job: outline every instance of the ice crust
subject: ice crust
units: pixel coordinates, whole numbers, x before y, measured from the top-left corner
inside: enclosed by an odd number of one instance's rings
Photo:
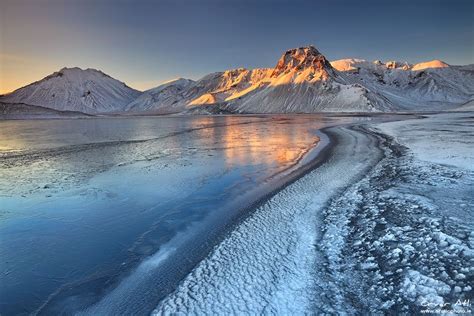
[[[467,114],[442,114],[425,119],[381,124],[375,127],[366,127],[365,131],[337,128],[335,132],[341,141],[327,163],[286,188],[272,198],[234,231],[202,262],[182,282],[179,287],[158,305],[153,314],[312,314],[317,313],[352,314],[364,311],[376,314],[417,314],[428,305],[433,306],[444,305],[456,309],[455,302],[473,298],[474,262],[474,201],[474,173],[470,167],[448,156],[464,155],[470,159],[473,155],[465,149],[472,140],[472,118]],[[425,145],[419,139],[432,140],[435,144]],[[440,131],[433,127],[441,124],[446,131]],[[416,132],[417,138],[407,136]],[[450,137],[443,138],[443,132]]]

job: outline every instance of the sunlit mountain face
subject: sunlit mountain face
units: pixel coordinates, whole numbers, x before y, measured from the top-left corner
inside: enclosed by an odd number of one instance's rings
[[[36,107],[63,111],[59,113],[43,113],[47,117],[64,115],[71,111],[96,115],[103,114],[139,115],[184,113],[189,114],[303,113],[338,112],[387,112],[452,110],[469,101],[474,91],[474,69],[469,66],[451,66],[439,60],[413,64],[396,61],[383,62],[379,61],[370,62],[362,59],[344,59],[331,62],[316,48],[312,45],[286,50],[278,60],[273,68],[257,68],[252,70],[241,68],[212,73],[198,80],[182,79],[172,80],[152,89],[142,92],[137,91],[101,72],[93,69],[65,68],[41,80],[0,98],[4,117],[40,116],[43,112]]]

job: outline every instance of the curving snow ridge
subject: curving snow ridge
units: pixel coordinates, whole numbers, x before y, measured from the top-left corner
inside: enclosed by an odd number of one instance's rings
[[[52,74],[39,81],[33,83],[17,90],[0,98],[0,102],[11,103],[24,103],[30,105],[35,105],[63,111],[78,111],[86,113],[117,112],[124,111],[126,107],[129,103],[140,95],[140,92],[129,87],[123,83],[95,69],[64,68],[59,71]]]
[[[242,223],[221,243],[184,279],[176,290],[158,304],[152,315],[250,315],[254,314],[275,315],[335,314],[346,312],[351,309],[341,300],[339,291],[324,275],[325,260],[320,256],[318,247],[320,235],[318,228],[321,224],[321,211],[332,198],[331,192],[337,192],[356,179],[380,158],[381,151],[376,149],[374,138],[349,129],[337,129],[336,133],[341,137],[341,143],[329,162],[285,188],[256,210],[254,214]]]

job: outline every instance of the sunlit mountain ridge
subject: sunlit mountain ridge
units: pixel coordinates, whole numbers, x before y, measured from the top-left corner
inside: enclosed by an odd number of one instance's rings
[[[241,68],[212,73],[196,81],[182,78],[169,81],[155,88],[139,92],[95,69],[65,68],[36,82],[1,97],[0,102],[34,105],[64,111],[76,111],[93,114],[100,113],[162,114],[183,113],[210,114],[215,113],[306,113],[329,112],[382,112],[450,110],[474,99],[474,66],[451,66],[439,60],[433,60],[412,65],[406,62],[393,61],[385,62],[377,61],[371,62],[360,59],[346,59],[330,62],[313,45],[287,50],[279,59],[274,68],[245,69]]]

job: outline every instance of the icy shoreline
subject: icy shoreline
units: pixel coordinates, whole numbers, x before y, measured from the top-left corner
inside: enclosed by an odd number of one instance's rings
[[[54,249],[55,254],[75,253],[68,245],[86,243],[94,247],[104,231],[111,234],[110,244],[116,245],[117,233],[127,233],[136,218],[147,223],[135,223],[138,242],[130,230],[132,247],[121,244],[119,248],[135,254],[129,262],[119,261],[121,272],[103,286],[98,278],[65,285],[50,296],[38,313],[146,314],[155,309],[154,314],[256,314],[355,314],[359,312],[418,314],[426,304],[454,304],[459,300],[472,300],[474,228],[474,174],[471,150],[474,146],[473,116],[468,113],[445,113],[427,116],[423,119],[385,122],[400,116],[359,118],[305,117],[296,125],[284,117],[239,120],[214,124],[204,121],[186,128],[178,124],[174,132],[139,135],[119,140],[112,138],[105,143],[88,144],[80,137],[77,144],[65,146],[69,138],[59,139],[58,146],[51,148],[49,137],[30,151],[5,153],[3,176],[31,165],[37,165],[36,173],[43,176],[50,171],[54,182],[35,183],[35,168],[18,179],[29,185],[9,186],[7,181],[3,182],[4,193],[12,194],[12,202],[31,201],[31,210],[40,205],[45,211],[56,205],[55,216],[65,216],[60,227],[85,227],[89,238],[83,239],[83,232],[66,229],[61,234],[61,240],[78,237],[79,242],[66,241],[65,248]],[[39,168],[38,163],[64,168],[82,166],[79,162],[101,156],[116,157],[94,171],[79,191],[63,192],[69,179],[63,169]],[[268,156],[274,157],[278,170],[256,179]],[[63,207],[77,206],[77,222],[73,213],[63,213],[60,201],[74,196],[74,202]],[[220,203],[223,193],[237,192],[233,181],[242,171],[244,176],[234,183],[245,190]],[[25,272],[38,265],[61,266],[53,260],[24,263]],[[22,271],[17,263],[7,271],[11,280],[19,280]],[[107,226],[120,215],[130,215],[126,221],[117,221],[116,226],[101,230],[88,228]],[[88,211],[104,217],[97,222],[87,222]],[[136,204],[149,200],[153,204],[143,206],[139,216],[135,216]],[[311,135],[310,139],[294,131],[303,124]],[[53,224],[59,221],[42,210],[41,218]],[[27,199],[14,199],[17,194],[31,188]],[[196,177],[203,180],[198,183],[211,191],[195,190]],[[154,120],[139,120],[140,130],[147,124],[156,125]],[[85,209],[75,201],[77,197],[91,204]],[[77,268],[95,262],[89,255]],[[30,200],[33,192],[42,200],[42,205]],[[14,242],[4,242],[3,247],[19,248]],[[51,252],[53,247],[33,247],[31,252],[41,249]],[[90,164],[79,170],[87,176]],[[159,183],[165,184],[165,191],[156,191]],[[256,191],[249,192],[248,183],[256,185]],[[183,205],[183,213],[176,213],[176,205]],[[181,227],[175,236],[172,224]],[[183,198],[181,202],[168,199],[173,197]],[[102,253],[106,246],[93,248]],[[215,170],[218,165],[223,167],[222,173]],[[12,256],[18,252],[3,250]],[[189,202],[192,191],[196,199]],[[43,229],[33,233],[40,237]],[[22,247],[34,244],[17,243]],[[18,258],[8,261],[22,263]]]
[[[459,153],[470,154],[463,145],[472,141],[472,133],[455,133],[461,131],[472,131],[472,116],[447,114],[420,120],[384,123],[376,126],[331,128],[328,132],[337,139],[337,145],[327,161],[271,198],[215,248],[212,253],[187,276],[177,289],[159,304],[152,314],[201,314],[211,312],[221,314],[257,313],[272,314],[357,313],[363,310],[373,313],[403,313],[416,314],[444,304],[446,310],[465,311],[466,306],[458,303],[473,299],[474,225],[473,215],[474,173],[455,161],[449,165],[449,157],[443,164],[420,159],[418,143],[403,137],[414,131],[425,131],[420,137],[431,140],[441,119],[447,128],[451,126],[450,143],[457,137]],[[439,137],[433,147],[438,154],[442,155],[454,147],[438,148],[446,138]]]
[[[369,127],[369,131],[380,133],[384,157],[369,174],[332,201],[324,213],[322,249],[328,259],[329,267],[328,271],[336,287],[343,290],[341,305],[351,307],[340,312],[356,312],[362,310],[377,314],[417,314],[441,309],[445,312],[466,313],[471,307],[462,303],[473,299],[474,225],[473,203],[474,189],[474,174],[458,156],[473,157],[468,148],[473,142],[472,116],[467,114],[441,114],[418,120],[385,123]]]
[[[271,198],[240,225],[203,261],[186,277],[177,290],[160,303],[153,314],[170,314],[174,313],[193,314],[211,313],[224,314],[249,313],[293,313],[300,314],[317,311],[336,312],[326,302],[331,291],[331,284],[325,280],[326,276],[320,271],[322,259],[316,241],[321,237],[318,229],[321,220],[318,210],[323,209],[335,192],[340,192],[350,183],[357,180],[381,158],[381,151],[376,147],[377,138],[352,129],[335,128],[327,132],[336,138],[337,144],[327,161],[304,177],[288,186]],[[373,156],[367,157],[367,149],[373,149]],[[323,288],[313,288],[317,283]]]

